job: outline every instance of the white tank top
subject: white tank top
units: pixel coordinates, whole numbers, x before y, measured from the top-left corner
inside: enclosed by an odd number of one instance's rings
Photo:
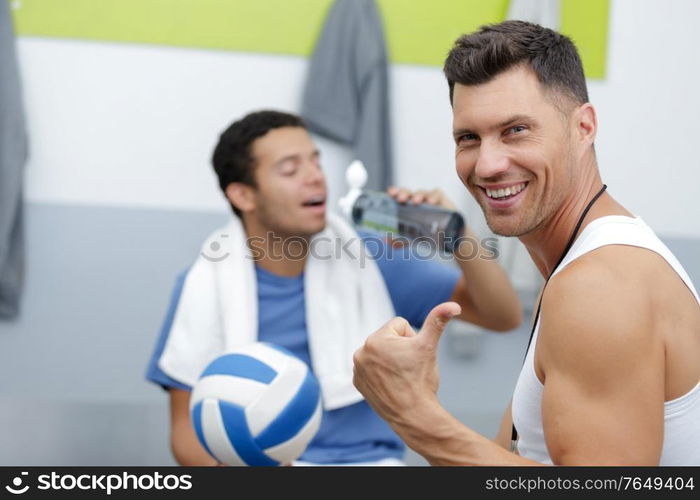
[[[691,291],[700,305],[700,299],[686,272],[671,252],[641,219],[622,216],[606,216],[593,221],[586,226],[552,276],[581,255],[606,245],[622,244],[645,248],[655,252],[665,259]],[[519,435],[518,450],[520,455],[542,463],[552,464],[544,438],[541,410],[543,386],[537,377],[534,365],[534,355],[539,329],[539,317],[529,349],[514,391],[512,406],[513,421]],[[664,403],[664,439],[660,465],[700,465],[700,380],[696,386],[683,396]]]

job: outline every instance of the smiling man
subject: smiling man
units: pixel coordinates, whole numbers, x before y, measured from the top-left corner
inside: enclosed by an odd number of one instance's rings
[[[146,377],[169,391],[171,410],[171,443],[175,458],[182,465],[211,465],[215,463],[198,441],[190,419],[188,405],[191,388],[207,363],[233,345],[255,339],[283,346],[308,364],[320,381],[324,405],[321,428],[301,458],[301,462],[316,464],[400,464],[406,447],[398,437],[362,398],[352,385],[352,354],[369,333],[397,313],[419,327],[432,307],[450,298],[462,305],[461,319],[495,330],[511,330],[521,322],[520,303],[503,270],[493,258],[459,259],[459,268],[415,258],[389,246],[377,249],[375,238],[366,263],[345,254],[321,261],[310,248],[320,235],[345,243],[363,247],[368,236],[360,236],[342,219],[326,210],[327,188],[317,148],[299,116],[275,111],[258,111],[232,123],[221,135],[213,155],[213,165],[221,187],[235,214],[229,226],[215,233],[216,239],[203,245],[202,255],[179,280]],[[403,188],[391,191],[398,200],[450,205],[440,191],[411,193]],[[230,244],[237,234],[245,251],[234,254],[238,246]],[[331,321],[319,329],[318,315]],[[317,280],[322,267],[328,279]],[[225,289],[238,291],[223,297]]]
[[[447,58],[444,69],[451,94],[457,175],[482,208],[490,228],[500,235],[519,237],[546,281],[535,316],[526,358],[498,436],[492,441],[478,434],[450,415],[437,401],[436,345],[447,322],[460,311],[459,305],[445,302],[432,310],[418,335],[399,316],[374,333],[355,355],[355,385],[404,440],[432,464],[513,465],[544,464],[571,465],[700,465],[700,307],[697,293],[680,264],[646,224],[613,199],[601,181],[594,148],[597,125],[596,112],[588,100],[584,72],[572,41],[549,29],[521,21],[507,21],[459,38]]]

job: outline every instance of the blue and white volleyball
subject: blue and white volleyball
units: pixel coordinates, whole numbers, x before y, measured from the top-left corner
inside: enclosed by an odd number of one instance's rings
[[[285,349],[270,343],[256,342],[241,347],[215,359],[208,365],[193,388],[190,400],[190,412],[197,437],[208,453],[225,465],[272,466],[289,463],[298,458],[318,431],[321,419],[321,399],[318,381],[305,363]]]

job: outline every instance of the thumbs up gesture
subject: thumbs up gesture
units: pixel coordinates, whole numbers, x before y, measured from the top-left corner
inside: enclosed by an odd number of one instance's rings
[[[396,317],[368,337],[365,344],[354,353],[354,384],[377,413],[390,424],[399,424],[408,411],[422,404],[437,402],[437,392],[439,384],[439,375],[436,356],[438,343],[449,320],[461,312],[460,306],[454,302],[445,302],[434,307],[426,318],[420,331],[416,333],[404,318]]]

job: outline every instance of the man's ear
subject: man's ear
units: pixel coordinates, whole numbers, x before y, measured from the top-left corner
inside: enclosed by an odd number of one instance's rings
[[[234,182],[227,185],[225,192],[228,199],[231,203],[243,213],[251,211],[255,208],[254,189],[252,186],[238,182]]]
[[[595,108],[589,103],[585,103],[576,110],[575,123],[577,134],[577,138],[581,143],[593,144],[597,131],[597,118]]]

